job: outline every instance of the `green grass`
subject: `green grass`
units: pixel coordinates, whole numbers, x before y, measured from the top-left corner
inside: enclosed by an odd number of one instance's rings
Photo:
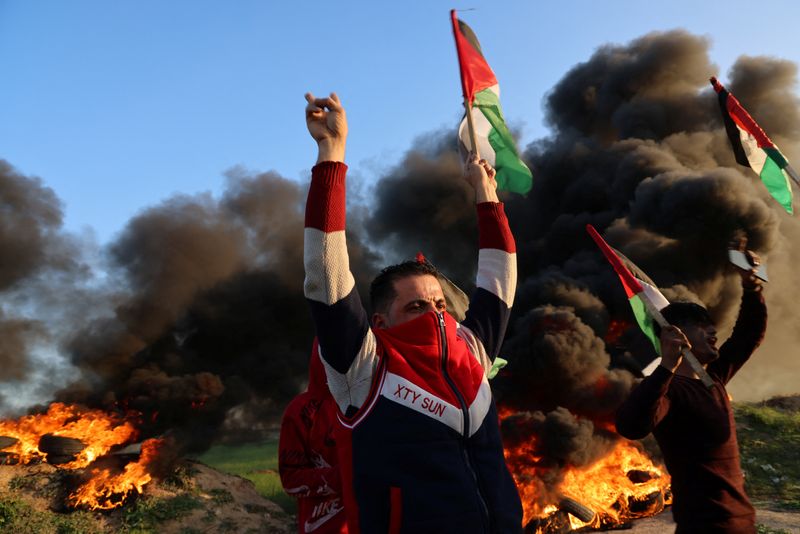
[[[94,517],[88,512],[78,511],[65,515],[53,513],[49,511],[38,511],[15,495],[6,493],[0,493],[0,533],[29,534],[92,534],[100,532]]]
[[[201,502],[194,496],[187,493],[170,498],[150,498],[137,500],[134,506],[126,508],[120,531],[129,534],[147,534],[158,532],[161,523],[186,516],[194,510],[202,507]]]
[[[196,459],[218,470],[243,477],[252,481],[260,494],[281,506],[287,513],[294,514],[296,510],[296,501],[284,492],[277,472],[278,466],[278,440],[253,444],[247,444],[234,446],[220,445],[213,447]]]
[[[800,411],[773,407],[761,404],[740,404],[735,406],[735,412],[742,467],[745,474],[746,489],[751,499],[756,503],[792,510],[800,510]]]
[[[756,534],[791,534],[790,532],[783,529],[774,529],[768,526],[761,524],[756,524]]]

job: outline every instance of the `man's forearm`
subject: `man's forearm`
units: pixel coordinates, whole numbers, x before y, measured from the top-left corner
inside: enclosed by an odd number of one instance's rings
[[[304,286],[305,297],[309,300],[324,360],[340,372],[346,372],[361,345],[368,326],[366,316],[355,288],[355,281],[350,271],[345,232],[346,220],[345,176],[347,167],[342,163],[324,162],[312,168],[312,180],[306,207],[304,246],[305,281]]]
[[[641,439],[650,433],[666,414],[669,408],[669,401],[666,395],[674,375],[666,368],[658,367],[654,372],[639,383],[631,392],[629,396],[618,409],[616,415],[616,426],[618,433],[629,439]]]
[[[310,307],[319,343],[320,355],[326,366],[329,389],[341,411],[345,414],[351,405],[359,409],[367,395],[376,356],[374,335],[370,332],[367,314],[361,303],[349,265],[345,234],[346,219],[345,176],[347,167],[343,163],[326,161],[312,168],[312,180],[306,208],[304,258],[306,276],[304,288]]]
[[[767,312],[762,292],[745,287],[743,293],[738,317],[730,338],[720,347],[718,359],[710,364],[708,368],[711,373],[718,376],[723,383],[727,383],[745,363],[763,340],[767,321]]]
[[[481,341],[489,358],[494,360],[501,346],[513,302],[516,285],[516,247],[504,211],[503,204],[498,202],[484,202],[477,205],[479,233],[479,256],[477,280],[477,288],[470,301],[470,306],[463,324],[471,330]]]

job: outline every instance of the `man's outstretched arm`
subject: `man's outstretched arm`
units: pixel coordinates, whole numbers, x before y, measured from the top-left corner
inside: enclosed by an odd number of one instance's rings
[[[470,305],[462,325],[466,327],[465,338],[487,371],[492,362],[499,352],[507,326],[516,288],[516,248],[503,207],[496,194],[495,170],[483,160],[478,161],[476,157],[471,155],[465,170],[465,179],[474,188],[479,230],[479,257],[476,290],[470,300]]]
[[[747,361],[763,340],[767,323],[767,313],[766,306],[762,292],[763,286],[754,272],[760,261],[757,255],[749,251],[745,251],[753,266],[750,271],[739,270],[743,292],[738,316],[731,336],[719,349],[719,358],[708,366],[709,373],[719,378],[726,385],[738,371]]]
[[[343,161],[346,146],[347,126],[345,112],[337,96],[333,92],[329,98],[319,98],[307,93],[306,119],[309,132],[316,141],[319,149],[317,163],[313,169],[305,216],[304,253],[305,276],[304,293],[310,305],[319,343],[321,357],[326,367],[329,388],[342,412],[360,407],[368,392],[375,356],[375,343],[350,270],[345,235],[346,208],[345,177],[347,168]]]

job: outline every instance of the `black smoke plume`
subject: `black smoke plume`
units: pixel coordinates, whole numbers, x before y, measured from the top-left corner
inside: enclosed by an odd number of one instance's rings
[[[305,380],[313,333],[302,291],[303,210],[305,189],[271,172],[251,177],[238,170],[230,171],[228,189],[219,201],[206,196],[173,198],[134,217],[109,249],[111,268],[126,291],[112,296],[115,303],[109,314],[91,322],[69,339],[66,347],[74,364],[83,371],[83,378],[61,392],[58,399],[115,409],[133,409],[144,414],[142,431],[146,437],[168,433],[176,437],[175,443],[191,450],[201,450],[218,437],[220,428],[242,437],[263,435],[279,418],[283,406],[296,394]],[[369,272],[370,252],[359,245],[358,228],[352,228],[352,259],[355,272]]]
[[[75,241],[61,230],[63,215],[61,203],[53,191],[44,185],[39,178],[21,174],[5,161],[0,158],[0,382],[13,383],[29,379],[46,365],[41,363],[35,353],[40,344],[47,341],[53,329],[49,309],[68,294],[74,295],[80,282],[88,272],[79,254]],[[8,388],[4,388],[4,396],[11,396]],[[0,398],[1,408],[6,399]]]

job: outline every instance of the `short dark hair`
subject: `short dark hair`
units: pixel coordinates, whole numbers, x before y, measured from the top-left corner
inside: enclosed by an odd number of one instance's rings
[[[394,282],[401,279],[413,276],[418,276],[431,275],[439,279],[439,271],[430,263],[426,261],[410,260],[398,264],[389,266],[383,269],[375,278],[371,283],[369,293],[372,312],[385,313],[396,296]]]
[[[669,324],[680,327],[691,325],[701,325],[699,326],[713,325],[714,323],[709,313],[706,308],[694,302],[683,301],[679,301],[670,304],[661,310],[662,314]],[[660,329],[658,324],[654,324],[655,328],[655,333],[660,336]]]

